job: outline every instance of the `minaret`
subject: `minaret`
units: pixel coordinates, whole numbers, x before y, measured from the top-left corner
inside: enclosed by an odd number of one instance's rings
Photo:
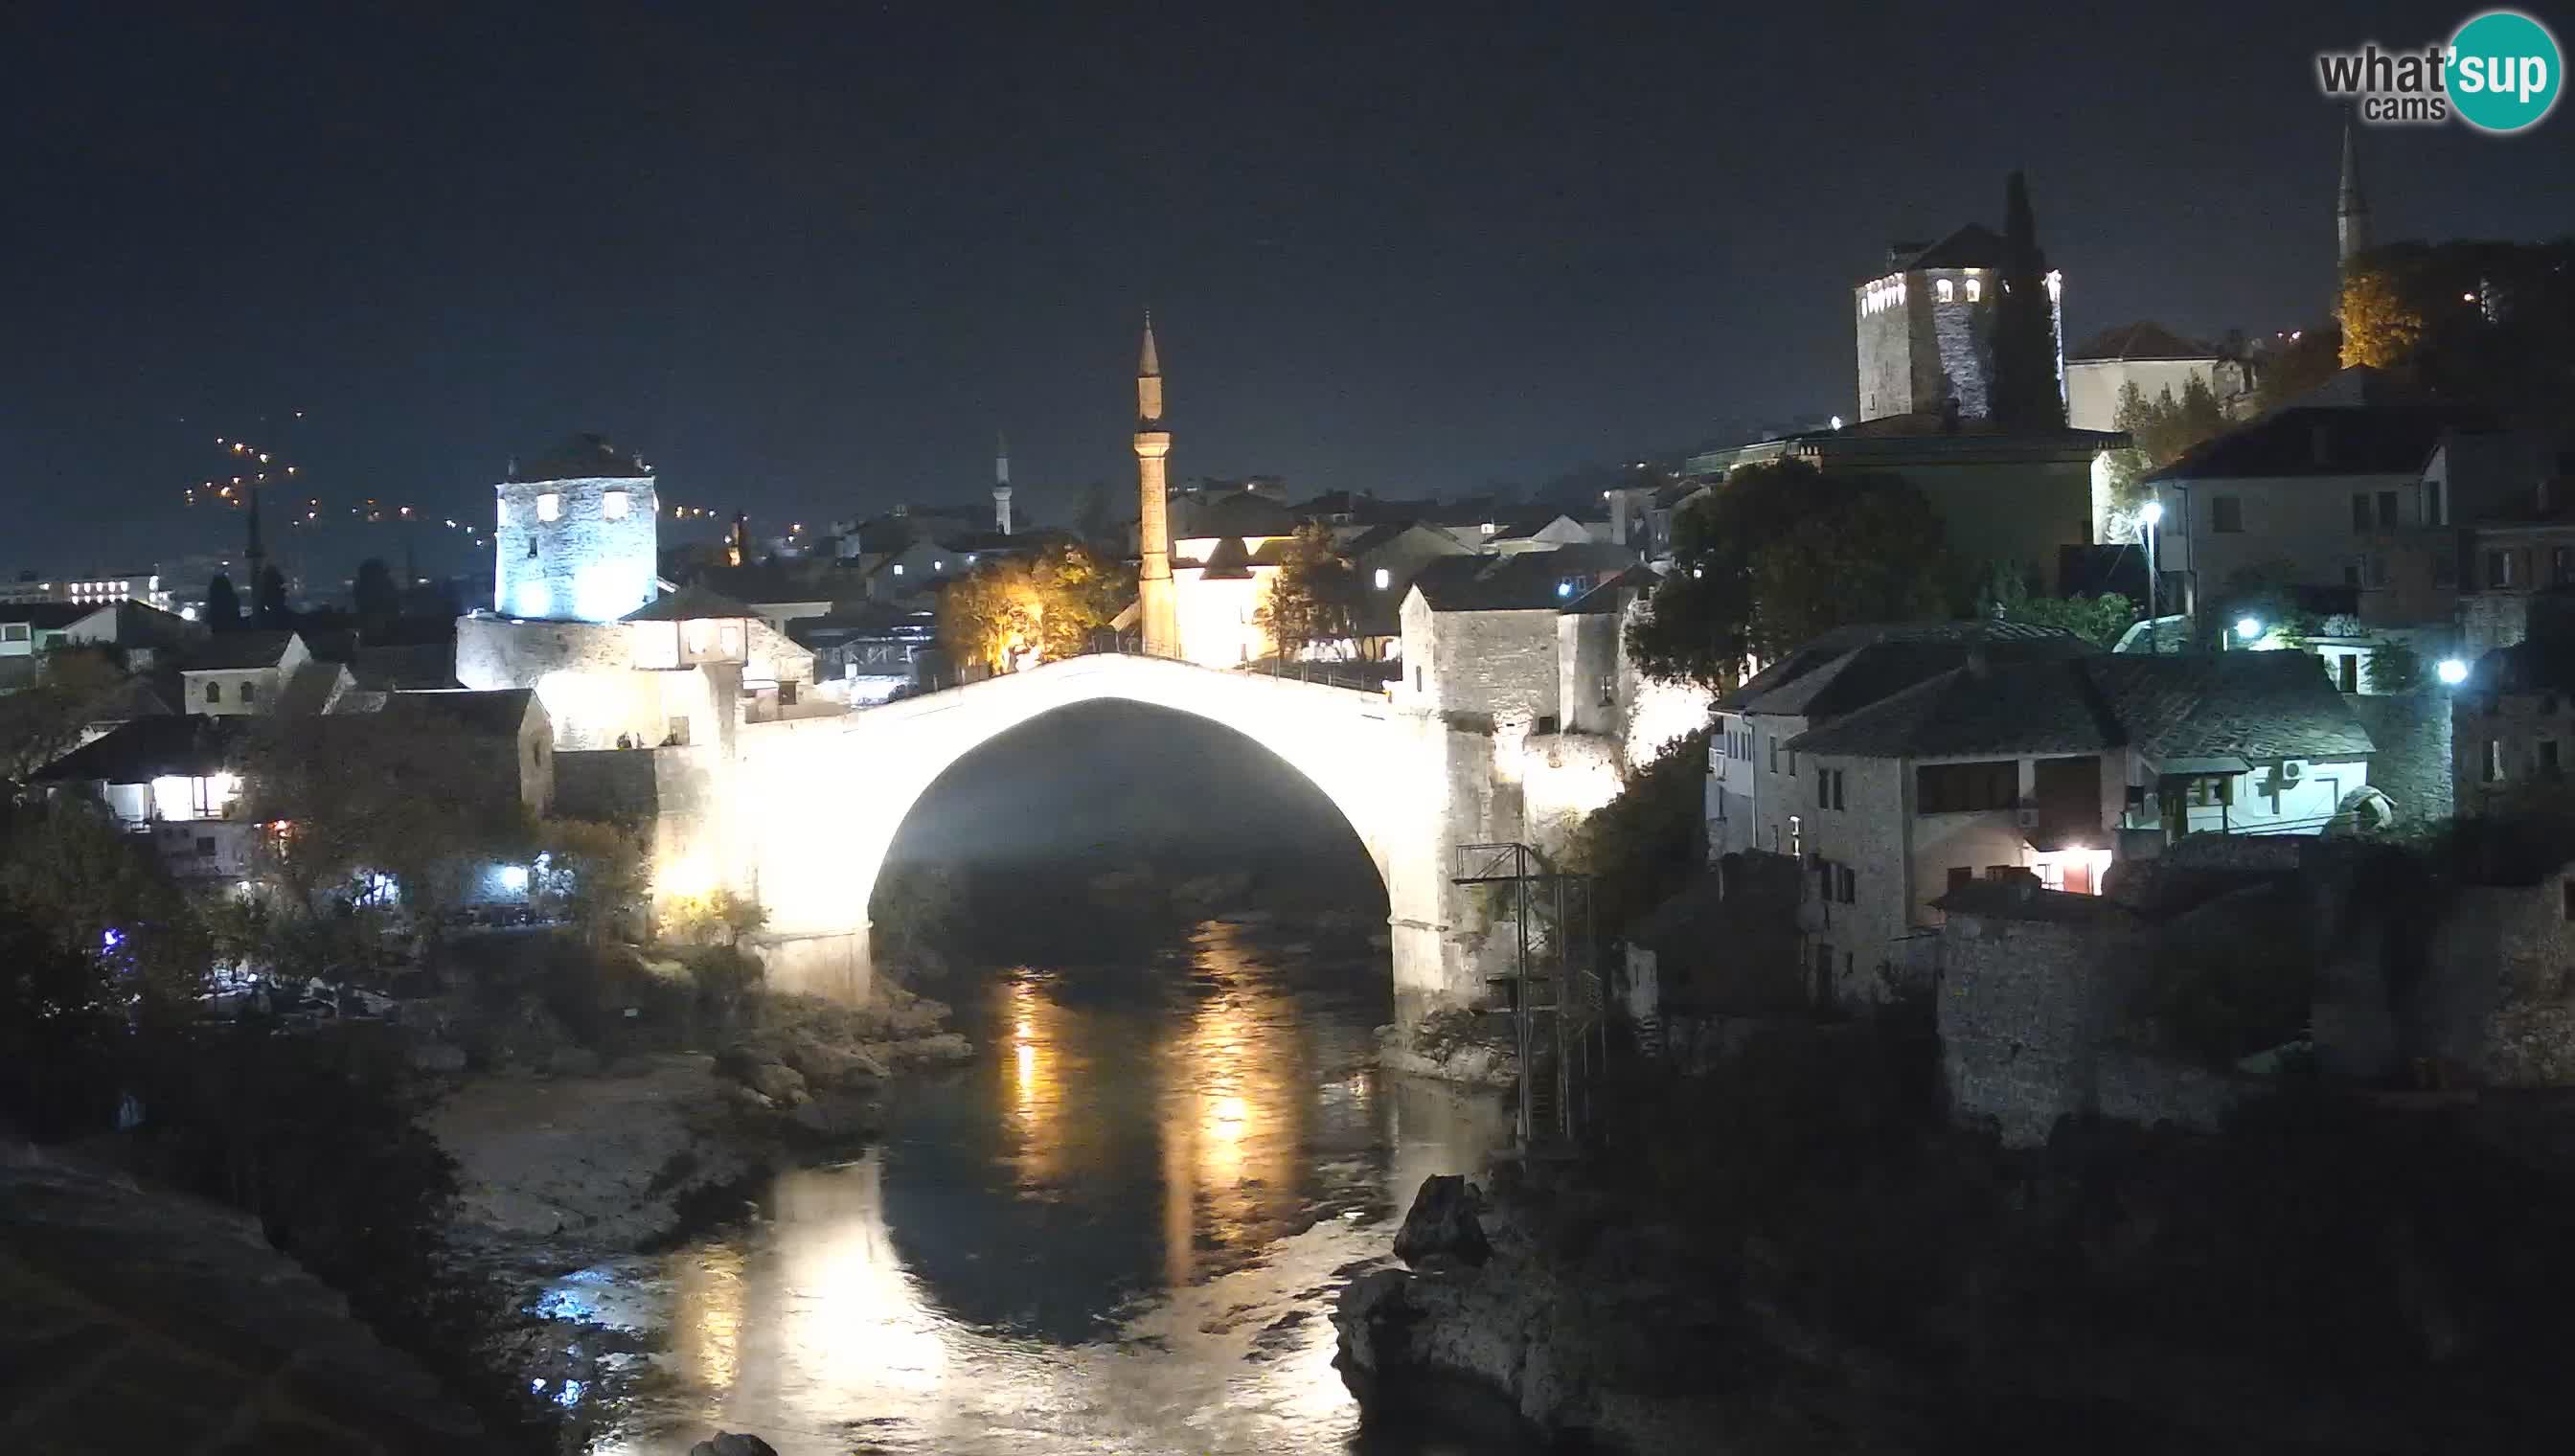
[[[2357,162],[2355,136],[2347,122],[2343,134],[2341,177],[2336,213],[2339,264],[2347,269],[2357,255],[2371,247],[2368,203],[2362,190]]]
[[[1139,416],[1134,442],[1140,470],[1140,536],[1139,606],[1144,655],[1176,659],[1182,655],[1170,561],[1166,462],[1172,439],[1164,424],[1163,380],[1149,311],[1146,318],[1138,375]]]
[[[1012,535],[1012,492],[1009,457],[1006,434],[997,437],[996,472],[995,483],[992,491],[995,507],[996,531],[1004,537]]]

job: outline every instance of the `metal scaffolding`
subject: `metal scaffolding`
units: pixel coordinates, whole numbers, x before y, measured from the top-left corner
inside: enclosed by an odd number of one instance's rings
[[[1596,943],[1590,877],[1554,871],[1528,843],[1470,843],[1457,846],[1455,884],[1488,886],[1493,920],[1511,922],[1515,954],[1509,971],[1485,977],[1493,998],[1483,1009],[1510,1017],[1518,1060],[1518,1132],[1523,1145],[1533,1150],[1575,1143],[1588,1120],[1591,1084],[1606,1054],[1601,985],[1594,961]]]

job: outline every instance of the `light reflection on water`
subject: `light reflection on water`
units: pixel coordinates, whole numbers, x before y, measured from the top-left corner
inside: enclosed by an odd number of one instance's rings
[[[970,1068],[904,1089],[885,1143],[854,1163],[780,1175],[753,1222],[703,1238],[593,1297],[607,1317],[669,1332],[622,1426],[593,1450],[645,1456],[679,1453],[718,1429],[756,1432],[788,1456],[865,1451],[930,1453],[1304,1453],[1348,1450],[1356,1415],[1333,1369],[1329,1303],[1350,1268],[1385,1255],[1394,1215],[1427,1173],[1473,1170],[1506,1130],[1497,1102],[1376,1073],[1369,1028],[1387,1015],[1382,952],[1262,943],[1262,932],[1213,922],[1152,970],[1105,967],[997,972],[981,1005],[960,1007],[960,1022],[987,1052]],[[1446,1447],[1400,1439],[1368,1450],[1421,1454]]]

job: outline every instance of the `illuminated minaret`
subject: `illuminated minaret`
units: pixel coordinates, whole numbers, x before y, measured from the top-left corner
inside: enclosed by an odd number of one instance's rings
[[[1166,463],[1172,439],[1164,424],[1163,380],[1149,312],[1145,324],[1138,376],[1139,417],[1134,443],[1140,469],[1140,550],[1139,599],[1143,652],[1151,657],[1179,658],[1181,650],[1170,558]]]
[[[2361,187],[2353,131],[2347,122],[2343,135],[2341,178],[2336,213],[2339,264],[2347,269],[2356,256],[2370,248],[2369,207]]]
[[[1006,537],[1012,534],[1012,492],[1009,458],[1006,435],[997,436],[996,477],[992,492],[995,506],[996,531]]]

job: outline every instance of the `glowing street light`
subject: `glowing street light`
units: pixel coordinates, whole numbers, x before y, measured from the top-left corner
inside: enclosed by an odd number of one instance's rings
[[[2469,674],[2468,666],[2463,660],[2454,657],[2441,660],[2436,666],[2436,675],[2442,686],[2457,687],[2465,682]]]
[[[2241,640],[2249,642],[2262,635],[2262,624],[2256,619],[2248,616],[2238,620],[2235,625],[2235,631]]]

